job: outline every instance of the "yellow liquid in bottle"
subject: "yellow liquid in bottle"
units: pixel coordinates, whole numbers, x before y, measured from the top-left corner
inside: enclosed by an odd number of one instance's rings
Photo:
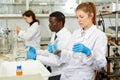
[[[23,72],[22,74],[22,70],[20,71],[16,71],[16,76],[22,76]]]
[[[21,66],[17,66],[16,75],[17,76],[22,76],[23,75],[22,68]]]

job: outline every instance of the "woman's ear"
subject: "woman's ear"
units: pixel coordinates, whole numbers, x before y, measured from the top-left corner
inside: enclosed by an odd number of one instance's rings
[[[94,15],[92,14],[94,13],[90,13],[89,18],[92,19]]]

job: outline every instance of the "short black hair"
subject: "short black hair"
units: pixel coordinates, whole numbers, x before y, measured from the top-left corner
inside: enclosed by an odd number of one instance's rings
[[[51,17],[56,17],[57,22],[58,21],[62,21],[63,25],[65,24],[65,17],[63,13],[58,11],[56,11],[52,13],[48,16]]]

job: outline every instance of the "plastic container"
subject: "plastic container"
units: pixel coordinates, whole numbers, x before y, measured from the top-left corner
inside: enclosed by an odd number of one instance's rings
[[[22,66],[20,65],[18,65],[17,68],[16,72],[16,76],[22,76],[23,74],[22,70]]]
[[[73,57],[75,61],[80,62],[82,61],[82,55],[83,57],[82,53],[73,53]]]

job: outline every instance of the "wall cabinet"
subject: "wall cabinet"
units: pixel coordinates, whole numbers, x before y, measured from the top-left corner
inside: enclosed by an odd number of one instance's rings
[[[21,17],[21,14],[25,11],[29,9],[33,10],[36,14],[38,16],[48,16],[48,14],[54,11],[60,11],[66,14],[67,15],[74,15],[74,11],[76,7],[80,2],[82,0],[0,0],[0,17]]]

